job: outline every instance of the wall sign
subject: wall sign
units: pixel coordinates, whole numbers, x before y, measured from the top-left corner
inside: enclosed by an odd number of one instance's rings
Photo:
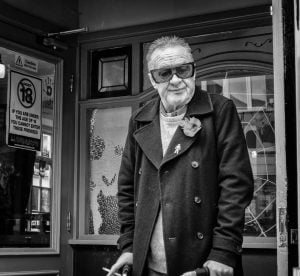
[[[42,92],[42,80],[38,78],[15,71],[11,70],[9,75],[8,96],[9,115],[8,118],[7,139],[7,143],[9,146],[32,150],[40,151],[41,143],[41,114]]]
[[[31,57],[26,56],[18,54],[16,55],[15,56],[15,66],[26,70],[34,72],[38,72],[38,61],[35,59]]]

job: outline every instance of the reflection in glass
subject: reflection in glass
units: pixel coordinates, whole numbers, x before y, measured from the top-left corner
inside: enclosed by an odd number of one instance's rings
[[[46,176],[42,178],[42,187],[45,187],[50,188],[50,178]]]
[[[31,59],[19,53],[0,47],[0,53],[2,57],[2,61],[13,69],[36,78],[42,79],[42,146],[41,151],[32,151],[20,148],[8,147],[5,140],[7,126],[6,121],[8,86],[8,77],[1,79],[0,92],[0,247],[10,248],[19,247],[50,247],[50,235],[51,225],[50,225],[52,182],[52,145],[54,113],[54,85],[55,65],[38,59],[34,59],[37,65],[37,70],[27,71],[23,68],[17,66],[15,62],[16,58],[24,58]]]
[[[91,51],[91,72],[90,81],[91,97],[93,98],[114,97],[123,96],[131,94],[131,46],[123,46],[125,47],[120,47],[105,49],[99,49]]]
[[[242,77],[238,78],[232,78],[228,79],[228,91],[230,91],[230,99],[232,99],[235,104],[237,108],[247,108],[247,92],[246,85],[247,81],[246,78]]]
[[[39,186],[40,182],[40,179],[38,175],[34,174],[33,177],[33,181],[32,185],[35,186]]]
[[[43,177],[41,177],[41,182],[42,180],[41,186],[43,187],[50,188],[51,183],[50,182],[50,166],[48,165],[46,165],[46,167],[43,173]]]
[[[51,203],[50,198],[50,190],[48,189],[42,189],[41,192],[41,206],[40,211],[43,212],[50,212]]]
[[[51,135],[43,133],[42,138],[42,156],[46,157],[51,158]]]
[[[98,71],[99,73],[98,80],[98,88],[99,92],[113,91],[128,87],[128,58],[125,54],[123,56],[100,58],[99,63],[99,67]]]
[[[216,74],[204,80],[196,79],[201,88],[211,93],[216,93],[221,94],[233,100],[238,110],[245,136],[247,144],[255,182],[254,197],[250,205],[246,210],[245,236],[270,237],[276,237],[276,160],[274,116],[274,101],[273,78],[272,74],[263,74],[253,71],[237,71]]]
[[[31,210],[34,211],[39,211],[40,207],[39,209],[40,203],[40,189],[37,187],[32,187],[31,204]]]

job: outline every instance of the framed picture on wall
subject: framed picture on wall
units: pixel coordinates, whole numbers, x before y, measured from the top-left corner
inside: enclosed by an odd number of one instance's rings
[[[91,50],[91,81],[90,85],[91,91],[91,98],[95,99],[98,98],[115,97],[129,95],[131,94],[131,59],[132,55],[131,50],[131,46],[124,46],[124,47],[96,50]]]

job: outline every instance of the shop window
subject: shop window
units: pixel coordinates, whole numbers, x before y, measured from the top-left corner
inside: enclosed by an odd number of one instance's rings
[[[59,243],[59,188],[60,184],[59,173],[59,161],[60,157],[59,150],[60,137],[58,117],[60,118],[60,108],[58,102],[59,97],[57,93],[58,85],[55,80],[60,72],[59,60],[51,60],[44,58],[39,54],[30,52],[26,49],[17,50],[9,47],[0,47],[0,53],[7,70],[5,78],[0,79],[0,206],[0,255],[17,254],[19,248],[22,254],[58,253]]]
[[[117,196],[117,188],[118,174],[126,138],[128,124],[132,111],[131,106],[116,106],[109,108],[99,104],[93,107],[91,106],[82,106],[82,114],[85,119],[83,124],[81,133],[88,133],[84,146],[81,151],[84,156],[81,163],[82,165],[81,176],[88,184],[86,189],[82,186],[81,194],[85,199],[80,206],[79,211],[85,220],[80,223],[79,232],[80,238],[85,238],[98,237],[98,240],[107,243],[115,243],[119,234],[119,230]]]
[[[89,44],[82,48],[81,56],[81,86],[79,106],[79,127],[78,178],[78,200],[77,213],[78,222],[74,239],[68,243],[116,244],[119,234],[120,225],[118,219],[117,190],[118,174],[128,129],[128,123],[133,110],[139,107],[140,100],[134,96],[132,86],[137,87],[136,78],[132,78],[132,67],[134,56],[132,51],[134,47],[131,41],[127,40],[124,45],[119,45],[96,43]]]
[[[276,237],[276,159],[275,136],[274,107],[274,99],[273,76],[271,70],[258,68],[253,65],[246,68],[243,66],[238,70],[239,65],[231,66],[220,66],[207,74],[197,78],[197,83],[202,89],[211,93],[216,93],[221,94],[233,100],[237,108],[240,117],[246,140],[254,177],[254,196],[250,205],[246,210],[246,217],[244,233],[246,243],[257,243],[260,241],[254,238],[262,239],[266,243],[272,244],[272,242]],[[270,238],[269,241],[263,238]]]

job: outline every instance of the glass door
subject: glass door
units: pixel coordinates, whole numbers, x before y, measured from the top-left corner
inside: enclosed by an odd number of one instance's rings
[[[60,133],[58,120],[60,112],[57,90],[57,81],[58,68],[55,63],[20,52],[10,47],[0,47],[1,59],[6,68],[6,72],[0,80],[0,251],[0,255],[40,253],[39,254],[59,253],[59,228],[60,168],[59,137]]]

